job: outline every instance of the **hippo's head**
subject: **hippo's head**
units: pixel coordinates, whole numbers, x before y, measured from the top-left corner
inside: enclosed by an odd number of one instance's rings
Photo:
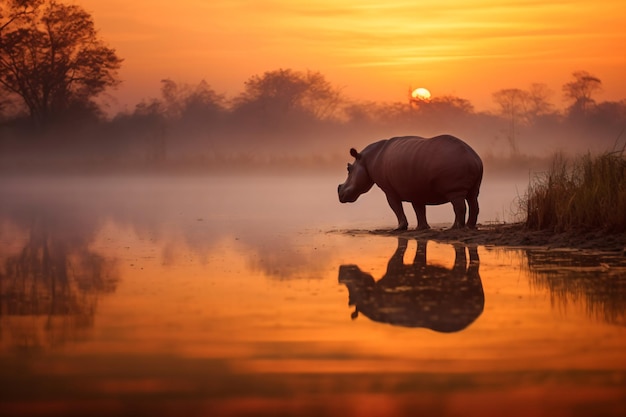
[[[350,154],[355,158],[355,162],[352,164],[348,163],[347,167],[348,173],[348,177],[344,183],[338,186],[338,192],[340,203],[352,202],[356,201],[360,195],[370,190],[374,183],[374,182],[369,175],[361,154],[353,148],[350,150]]]

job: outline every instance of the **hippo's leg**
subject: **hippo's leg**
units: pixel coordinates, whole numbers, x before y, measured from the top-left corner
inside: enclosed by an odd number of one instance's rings
[[[469,196],[467,199],[469,210],[467,225],[468,229],[469,228],[475,229],[476,227],[478,214],[479,212],[479,207],[478,203],[477,196]]]
[[[417,219],[417,230],[423,230],[430,229],[430,227],[427,222],[426,217],[426,208],[425,204],[422,204],[414,202],[413,201],[412,205],[415,211]]]
[[[456,197],[451,200],[455,214],[455,221],[452,227],[454,229],[461,228],[465,228],[465,221],[466,209],[465,198],[461,197]]]
[[[408,226],[408,222],[402,206],[402,201],[398,198],[387,193],[386,196],[389,204],[391,208],[394,212],[397,218],[398,222],[398,227],[395,229],[396,231],[407,230]]]

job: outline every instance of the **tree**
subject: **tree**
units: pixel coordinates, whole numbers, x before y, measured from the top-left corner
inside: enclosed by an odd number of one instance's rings
[[[553,111],[553,106],[549,99],[553,92],[548,88],[546,84],[540,83],[532,83],[527,92],[527,104],[526,108],[527,118],[530,120],[536,119],[537,117],[549,114]]]
[[[509,130],[507,139],[508,139],[512,154],[518,154],[517,137],[517,125],[525,120],[529,98],[529,93],[523,90],[516,88],[511,89],[503,89],[493,93],[493,99],[500,107],[500,114],[509,120]]]
[[[579,112],[584,114],[588,112],[589,108],[595,104],[595,100],[591,97],[595,93],[601,91],[602,88],[600,79],[592,75],[586,71],[577,71],[572,74],[575,80],[562,86],[565,99],[572,102],[570,109],[570,113],[574,112],[575,113]]]
[[[0,2],[0,39],[3,30],[10,25],[15,23],[24,22],[39,7],[43,0],[4,0]]]
[[[33,120],[40,125],[75,108],[94,108],[92,99],[107,88],[118,84],[117,73],[122,61],[111,48],[107,47],[98,37],[91,16],[79,6],[62,4],[52,0],[35,1],[19,0],[0,0],[1,9],[0,38],[0,87],[5,93],[14,94],[20,97]]]
[[[302,72],[286,69],[281,69],[273,71],[266,72],[261,76],[255,75],[245,82],[245,90],[236,101],[236,108],[243,109],[262,117],[283,117],[287,114],[293,113],[307,114],[319,119],[331,118],[334,114],[340,101],[340,92],[328,82],[321,73],[312,71]]]
[[[163,98],[165,107],[165,111],[168,117],[174,119],[186,118],[190,119],[205,120],[214,118],[225,110],[225,100],[224,96],[217,93],[212,89],[206,81],[202,80],[198,85],[194,86],[183,84],[179,84],[170,79],[163,79],[161,82],[161,94]]]
[[[450,116],[457,117],[463,114],[470,114],[474,112],[474,108],[470,101],[466,99],[450,95],[444,95],[446,96],[436,97],[420,105],[419,110],[425,112],[432,114],[439,114],[445,116]]]

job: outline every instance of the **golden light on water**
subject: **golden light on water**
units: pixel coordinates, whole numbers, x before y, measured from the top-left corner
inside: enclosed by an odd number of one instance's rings
[[[461,415],[470,408],[474,415],[500,415],[519,409],[518,415],[537,415],[559,410],[562,416],[601,405],[601,415],[622,416],[626,376],[623,280],[626,264],[621,256],[604,257],[539,250],[450,244],[358,231],[361,220],[343,217],[332,189],[327,194],[328,178],[274,177],[207,177],[96,179],[30,181],[10,179],[0,181],[0,227],[0,402],[4,416],[85,415],[105,409],[109,415],[124,414],[130,406],[140,415],[164,415],[175,406],[199,415],[400,415],[402,410],[423,410],[426,415]],[[276,203],[287,188],[292,195],[277,212]]]

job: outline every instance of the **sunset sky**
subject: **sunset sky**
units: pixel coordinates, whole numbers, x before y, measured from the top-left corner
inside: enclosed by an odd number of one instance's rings
[[[75,0],[93,16],[101,37],[125,60],[120,75],[124,83],[110,94],[117,100],[116,107],[131,109],[143,98],[156,97],[163,77],[194,85],[204,79],[218,92],[231,97],[242,91],[244,81],[253,75],[280,68],[320,71],[347,96],[355,99],[385,101],[405,101],[409,87],[427,87],[434,96],[453,95],[468,99],[481,111],[493,108],[492,93],[503,88],[525,88],[533,82],[545,82],[554,92],[552,99],[559,107],[563,104],[560,86],[571,80],[572,71],[587,70],[602,80],[604,91],[597,97],[600,101],[626,99],[626,3],[622,0],[530,0],[485,0],[479,1],[443,0],[402,1],[390,0],[324,0],[310,1],[288,0]]]

